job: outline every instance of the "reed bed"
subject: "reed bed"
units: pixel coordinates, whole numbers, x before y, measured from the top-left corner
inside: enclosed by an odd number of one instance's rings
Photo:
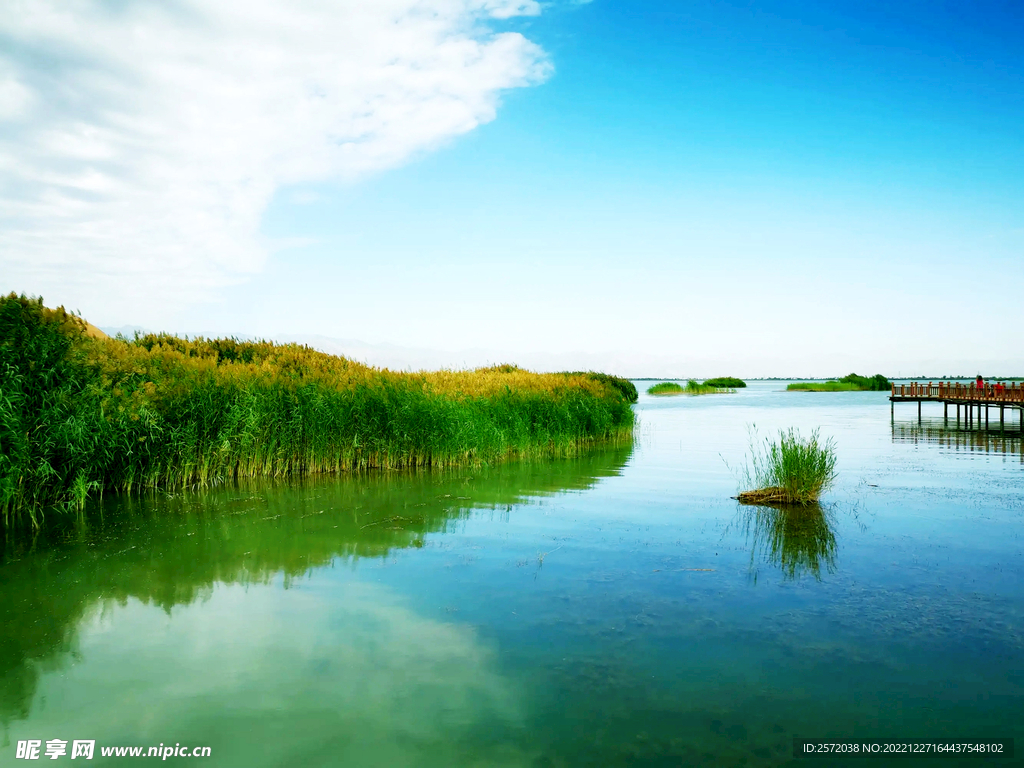
[[[36,523],[45,507],[81,508],[88,497],[110,491],[132,492],[147,488],[187,489],[241,478],[291,476],[369,468],[444,467],[490,463],[511,459],[575,455],[594,442],[630,439],[634,424],[630,381],[588,372],[536,374],[511,366],[426,373],[399,373],[374,368],[298,345],[146,335],[130,340],[87,336],[84,322],[61,309],[47,310],[40,300],[12,294],[0,300],[0,515],[7,526],[17,517]]]
[[[686,394],[694,395],[711,394],[734,393],[736,392],[735,388],[727,387],[721,387],[705,382],[701,383],[694,379],[688,379],[685,391]]]
[[[746,384],[743,380],[733,377],[719,377],[708,379],[703,382],[705,385],[720,389],[732,389],[745,388]]]
[[[662,382],[651,386],[647,390],[647,394],[657,396],[683,394],[686,390],[680,384],[673,382]]]
[[[823,382],[798,382],[787,385],[787,391],[824,392],[836,392],[861,391],[860,387],[854,384],[835,381],[827,381]]]
[[[743,491],[736,497],[741,503],[768,505],[789,504],[812,504],[818,501],[822,492],[834,482],[836,475],[836,451],[834,441],[830,438],[822,443],[816,429],[808,439],[802,438],[796,429],[780,430],[777,442],[767,438],[761,447],[752,439],[751,456],[745,471],[745,483],[752,490]]]
[[[884,375],[878,374],[872,377],[865,377],[852,373],[840,379],[821,382],[800,382],[792,383],[787,386],[788,391],[838,392],[843,391],[886,391],[890,389],[891,383]]]
[[[647,394],[658,396],[715,394],[720,393],[735,393],[736,389],[716,386],[712,385],[707,382],[701,383],[694,379],[689,379],[685,387],[675,382],[662,382],[647,388]]]

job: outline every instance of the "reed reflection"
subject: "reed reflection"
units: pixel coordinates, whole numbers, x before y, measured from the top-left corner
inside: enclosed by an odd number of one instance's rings
[[[593,451],[573,459],[516,463],[449,472],[409,472],[309,477],[286,483],[255,481],[236,487],[212,488],[186,494],[107,498],[88,518],[69,528],[55,524],[29,536],[0,539],[0,584],[5,598],[0,603],[0,726],[27,717],[41,670],[58,668],[76,658],[78,626],[109,604],[127,605],[130,600],[162,608],[169,616],[175,608],[211,598],[217,585],[264,586],[280,575],[286,588],[314,569],[369,558],[384,558],[397,551],[423,547],[427,537],[442,535],[475,514],[507,515],[515,504],[528,504],[539,496],[586,491],[607,477],[618,475],[631,457],[632,442]]]
[[[827,573],[835,573],[837,545],[832,509],[815,503],[803,505],[742,506],[740,520],[748,543],[751,547],[751,570],[756,582],[759,562],[780,569],[785,578],[794,579],[809,573],[820,582],[823,569]]]

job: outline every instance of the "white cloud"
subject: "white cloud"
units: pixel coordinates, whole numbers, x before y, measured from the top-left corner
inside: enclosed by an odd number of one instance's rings
[[[0,185],[0,268],[13,289],[40,292],[54,287],[74,295],[134,304],[194,297],[259,270],[268,251],[258,232],[261,215],[275,190],[284,185],[331,179],[350,180],[397,164],[494,118],[501,90],[542,82],[550,68],[543,51],[520,34],[495,31],[487,19],[539,13],[533,0],[251,0],[211,3],[200,0],[139,4],[97,0],[27,0],[7,4],[0,23]]]
[[[535,16],[540,14],[540,4],[534,0],[485,0],[484,7],[496,18],[509,18],[522,15],[531,16]]]
[[[175,606],[169,613],[131,597],[119,604],[109,601],[86,616],[73,633],[79,662],[54,672],[43,671],[29,721],[13,723],[14,741],[23,732],[46,729],[96,733],[107,744],[174,724],[199,744],[203,733],[217,734],[220,745],[241,716],[254,723],[272,720],[279,725],[272,739],[232,739],[231,765],[301,765],[320,762],[306,756],[337,754],[336,764],[435,767],[470,764],[498,768],[524,768],[535,764],[537,750],[501,739],[480,739],[480,733],[521,734],[524,727],[523,686],[503,675],[493,647],[455,614],[421,615],[399,595],[382,585],[335,578],[323,570],[310,574],[316,590],[218,584],[191,604]],[[312,718],[331,725],[310,730],[291,725]],[[40,706],[43,701],[58,701],[58,706]]]
[[[14,120],[23,116],[30,108],[32,97],[31,91],[13,76],[0,74],[0,121]]]

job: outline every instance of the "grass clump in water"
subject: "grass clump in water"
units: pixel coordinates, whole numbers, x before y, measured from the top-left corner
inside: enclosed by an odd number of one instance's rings
[[[138,336],[133,340],[89,336],[85,322],[61,309],[46,309],[41,300],[13,294],[0,298],[0,528],[28,518],[35,526],[44,508],[80,509],[89,497],[108,491],[133,492],[148,488],[178,489],[206,486],[245,478],[296,476],[367,468],[446,467],[487,464],[508,459],[576,455],[595,442],[631,439],[635,420],[627,381],[598,374],[536,374],[507,365],[473,371],[398,373],[371,367],[294,344],[179,338],[167,335]]]
[[[647,389],[647,394],[652,395],[674,395],[683,394],[686,390],[679,384],[675,382],[663,382],[653,385]]]
[[[872,377],[865,377],[852,373],[840,379],[821,382],[800,382],[792,383],[787,386],[788,391],[838,392],[843,391],[888,391],[892,384],[884,375],[878,374]]]
[[[826,392],[837,392],[860,391],[860,388],[853,384],[836,381],[826,381],[822,382],[798,382],[787,385],[787,391]]]
[[[675,382],[664,382],[651,386],[646,392],[651,395],[695,395],[725,393],[734,393],[736,389],[713,385],[708,382],[701,383],[695,379],[688,379],[685,387]]]
[[[763,449],[753,441],[750,460],[745,471],[745,484],[752,490],[743,491],[736,497],[741,503],[754,504],[812,504],[818,501],[822,492],[830,486],[836,477],[836,451],[834,442],[831,438],[822,443],[816,429],[808,439],[802,438],[796,429],[780,430],[778,441],[766,438]]]
[[[702,383],[701,383],[694,379],[689,379],[686,384],[685,393],[693,395],[717,393],[719,390],[712,386]]]
[[[746,384],[743,380],[733,377],[719,377],[717,378],[707,379],[704,384],[711,387],[723,389],[732,389],[745,388]]]
[[[723,387],[710,383],[715,380],[706,381],[702,383],[694,379],[688,379],[685,392],[692,395],[729,393],[735,393],[735,388],[729,387]]]

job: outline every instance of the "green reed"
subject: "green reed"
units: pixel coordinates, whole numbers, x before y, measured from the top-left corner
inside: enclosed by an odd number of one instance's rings
[[[651,386],[647,390],[647,394],[654,395],[672,395],[681,394],[686,391],[682,386],[674,382],[662,382]]]
[[[153,334],[132,340],[88,338],[82,321],[62,310],[47,310],[40,300],[12,294],[0,299],[0,513],[6,526],[16,518],[35,523],[46,507],[80,508],[89,497],[108,491],[132,492],[145,488],[190,488],[250,477],[280,477],[367,468],[439,467],[484,464],[508,459],[575,455],[593,442],[630,438],[635,419],[624,380],[597,374],[535,374],[510,366],[464,371],[408,374],[376,369],[300,346],[231,340],[188,340]]]
[[[720,393],[734,393],[735,389],[716,386],[711,385],[707,382],[701,383],[694,379],[689,379],[685,387],[675,382],[664,382],[653,385],[647,389],[647,393],[651,395],[661,396],[668,395],[680,395],[684,394],[691,395],[711,394]]]
[[[694,379],[688,379],[684,393],[693,395],[731,393],[735,393],[735,389],[730,387],[720,387],[712,384],[706,381],[702,383]]]
[[[689,379],[686,384],[685,391],[688,394],[710,394],[717,393],[719,390],[711,385],[703,384],[694,379]]]
[[[732,389],[745,388],[746,384],[743,380],[732,377],[720,377],[716,378],[708,379],[703,382],[706,386],[722,389]]]
[[[808,439],[802,438],[796,429],[780,430],[777,442],[767,437],[762,445],[758,445],[756,439],[752,439],[751,455],[744,474],[744,482],[750,489],[739,494],[738,499],[745,503],[807,504],[816,502],[836,478],[836,449],[832,437],[821,443],[818,430],[814,431]]]
[[[823,382],[798,382],[787,385],[787,391],[828,392],[862,391],[857,385],[844,382],[834,381],[825,381]]]
[[[891,383],[885,376],[880,374],[870,377],[865,377],[852,373],[839,379],[821,382],[798,382],[789,384],[786,390],[793,391],[834,392],[845,391],[886,391],[890,389]]]

